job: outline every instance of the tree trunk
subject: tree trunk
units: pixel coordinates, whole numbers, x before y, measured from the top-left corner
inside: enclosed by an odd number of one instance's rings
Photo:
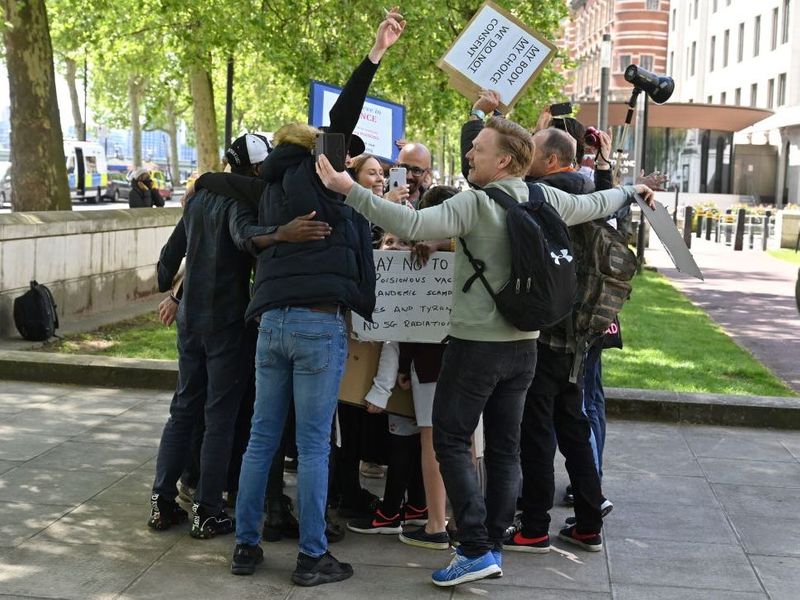
[[[178,185],[180,181],[180,172],[178,144],[177,117],[174,104],[172,100],[168,100],[166,106],[166,114],[167,120],[166,127],[169,139],[169,150],[171,178],[174,186]]]
[[[45,4],[44,0],[4,0],[6,25],[3,29],[10,94],[12,202],[14,211],[59,210],[71,210],[61,126],[56,94],[52,48]]]
[[[77,139],[82,141],[86,141],[86,125],[81,113],[79,97],[76,82],[77,63],[71,58],[65,58],[66,71],[65,75],[68,86],[74,126]]]
[[[218,144],[218,137],[212,85],[210,74],[202,64],[195,64],[191,71],[191,89],[194,111],[194,122],[198,162],[197,170],[201,174],[208,171],[217,171],[220,167],[220,158]]]
[[[140,106],[141,84],[137,76],[130,76],[128,83],[129,107],[131,118],[131,128],[132,150],[133,155],[132,160],[134,169],[142,166],[142,146],[141,141],[142,135],[140,117]]]

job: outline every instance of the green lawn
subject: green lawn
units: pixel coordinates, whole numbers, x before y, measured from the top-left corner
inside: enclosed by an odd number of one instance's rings
[[[87,354],[122,357],[165,359],[177,360],[176,331],[174,323],[169,329],[160,323],[155,311],[133,319],[102,327],[96,331],[65,337],[61,340],[46,345],[43,349],[47,351],[54,351],[75,354]]]
[[[634,279],[632,296],[620,315],[624,345],[622,350],[610,349],[603,354],[603,382],[610,387],[626,387],[729,394],[789,396],[796,395],[747,352],[738,346],[701,310],[695,307],[662,276],[652,272],[645,271]]]
[[[634,279],[634,291],[620,316],[625,347],[621,350],[611,349],[603,354],[604,384],[610,387],[623,387],[731,394],[790,396],[795,394],[748,353],[740,348],[702,311],[696,308],[663,277],[653,272],[646,271]],[[95,332],[68,337],[44,349],[52,351],[125,357],[176,359],[175,326],[167,328],[160,324],[154,312],[139,318],[105,327]]]
[[[800,252],[796,252],[792,249],[784,248],[780,248],[782,249],[768,250],[768,254],[774,257],[787,262],[794,264],[800,265]]]

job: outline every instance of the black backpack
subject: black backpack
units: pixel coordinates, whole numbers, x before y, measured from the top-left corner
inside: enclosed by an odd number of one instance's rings
[[[15,325],[22,337],[31,341],[45,341],[54,336],[59,324],[56,307],[51,291],[45,286],[34,280],[30,282],[30,290],[14,300],[13,310]]]
[[[553,207],[545,201],[543,193],[538,185],[529,185],[529,200],[521,203],[503,191],[494,187],[482,190],[492,199],[507,210],[507,224],[511,250],[511,271],[509,281],[495,294],[483,273],[486,267],[485,262],[474,258],[468,249],[464,239],[460,238],[464,253],[476,272],[463,286],[464,293],[468,291],[476,279],[480,279],[494,301],[501,314],[515,327],[523,331],[535,331],[554,325],[572,312],[577,286],[572,250],[567,226]]]

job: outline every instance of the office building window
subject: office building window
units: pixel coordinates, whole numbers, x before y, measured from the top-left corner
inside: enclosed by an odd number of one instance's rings
[[[741,88],[736,88],[735,91],[735,95],[734,102],[736,106],[740,106],[741,104]]]
[[[693,76],[695,75],[696,53],[696,42],[692,42],[691,51],[691,64],[690,75]]]
[[[710,41],[709,54],[709,71],[712,72],[714,71],[715,63],[715,48],[716,36],[712,36]]]
[[[788,42],[789,38],[789,27],[790,5],[790,0],[784,0],[783,5],[783,13],[782,28],[781,43],[783,44]]]
[[[750,106],[752,107],[756,107],[757,105],[757,95],[758,87],[757,83],[753,83],[752,85],[751,83],[750,102]]]
[[[697,19],[698,17],[698,12],[699,0],[694,0],[694,6],[693,15],[694,19]]]
[[[673,8],[672,13],[672,20],[671,27],[672,31],[675,31],[676,25],[676,10],[677,9]]]
[[[756,17],[754,27],[753,53],[754,58],[759,55],[760,37],[761,17],[760,15]]]
[[[653,55],[640,55],[640,66],[645,69],[649,71],[653,70]]]
[[[744,39],[745,31],[745,24],[740,22],[739,27],[738,35],[737,62],[742,62],[743,58]]]
[[[674,64],[674,51],[670,51],[669,56],[669,61],[668,72],[670,76],[673,76]]]
[[[781,106],[785,105],[786,99],[786,73],[779,75],[778,81],[777,100],[777,106]]]
[[[631,56],[629,55],[620,55],[620,71],[624,72],[627,67],[631,64]]]
[[[718,0],[713,0],[713,1],[712,11],[715,13],[717,12],[718,4]]]
[[[724,34],[723,49],[723,67],[727,67],[728,65],[729,50],[730,36],[730,30],[725,30]]]
[[[772,25],[771,46],[771,50],[775,50],[777,46],[778,32],[778,24],[779,8],[777,7],[772,10]]]
[[[711,95],[710,94],[707,98],[707,104],[712,104],[713,102],[713,96]]]
[[[721,94],[720,103],[723,105],[725,105],[727,96],[726,92],[722,92]]]
[[[773,109],[774,105],[775,82],[774,78],[768,79],[767,100],[767,108]]]
[[[646,6],[647,10],[658,10],[659,8],[659,0],[647,0]]]

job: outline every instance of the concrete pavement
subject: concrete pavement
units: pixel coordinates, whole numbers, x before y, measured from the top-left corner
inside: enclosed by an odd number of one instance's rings
[[[664,599],[795,600],[800,582],[800,432],[652,423],[615,420],[609,422],[604,487],[616,508],[606,521],[604,552],[589,554],[555,541],[552,553],[541,556],[505,553],[504,578],[465,585],[453,590],[436,589],[429,581],[430,572],[450,559],[448,553],[411,548],[388,536],[360,536],[351,533],[332,549],[335,555],[354,564],[355,576],[347,582],[309,589],[294,588],[289,579],[297,549],[291,541],[265,545],[266,561],[253,577],[234,577],[227,571],[233,544],[231,536],[209,541],[192,540],[186,525],[159,534],[145,527],[155,456],[170,397],[167,392],[97,388],[2,381],[0,393],[0,599],[53,598],[87,600],[333,598],[463,598],[472,597],[601,600]],[[553,512],[552,535],[568,513],[559,506]],[[567,482],[559,461],[559,490]]]

